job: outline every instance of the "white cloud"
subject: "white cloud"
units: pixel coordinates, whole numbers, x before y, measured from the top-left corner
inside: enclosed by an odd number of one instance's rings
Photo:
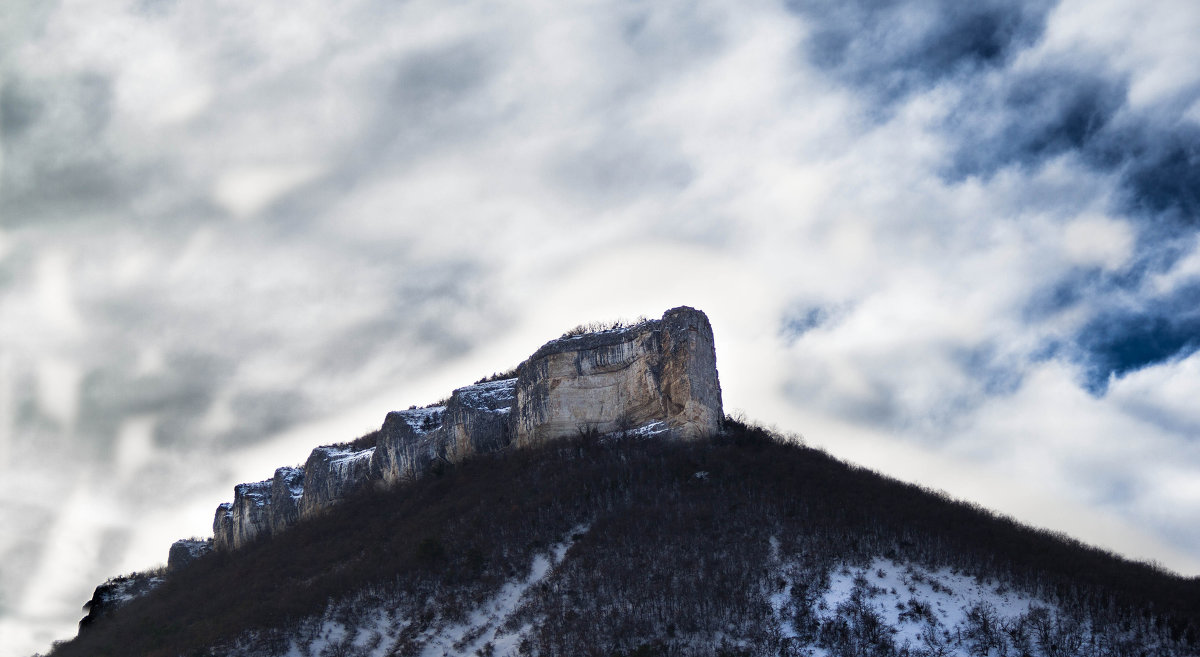
[[[282,164],[277,165],[241,166],[221,174],[217,180],[213,193],[215,200],[239,218],[246,218],[254,215],[269,204],[283,195],[315,177],[320,172],[316,166],[303,164]]]
[[[1090,1],[1086,0],[1064,0],[1053,10],[1041,48],[1042,51],[1081,60],[1098,59],[1113,66],[1130,77],[1130,100],[1134,108],[1147,108],[1157,102],[1177,100],[1195,75],[1187,63],[1200,57],[1200,47],[1193,36],[1200,30],[1200,8],[1188,0],[1148,3],[1127,2],[1119,0]]]
[[[0,433],[14,465],[0,474],[1,500],[29,498],[3,483],[14,470],[27,469],[53,488],[72,478],[120,473],[89,532],[116,527],[130,542],[75,572],[82,581],[47,587],[35,607],[62,616],[45,624],[70,632],[83,594],[104,575],[163,560],[171,537],[207,531],[213,508],[236,482],[302,459],[312,444],[348,438],[377,426],[386,409],[434,400],[455,386],[516,363],[545,340],[584,320],[651,315],[683,302],[710,313],[727,407],[808,435],[837,454],[998,507],[1026,519],[1190,569],[1200,557],[1187,543],[1200,503],[1185,482],[1196,466],[1182,438],[1200,421],[1189,406],[1200,376],[1193,358],[1148,368],[1115,380],[1104,399],[1081,392],[1074,368],[1048,358],[1047,344],[1068,343],[1101,299],[1041,309],[1037,301],[1079,269],[1121,270],[1141,256],[1136,225],[1113,213],[1120,173],[1096,171],[1071,150],[959,179],[947,174],[972,129],[1003,131],[991,109],[970,117],[973,98],[992,98],[1013,73],[1063,61],[1084,61],[1130,73],[1139,110],[1184,93],[1196,76],[1186,67],[1193,8],[1064,2],[1053,14],[1045,40],[1014,61],[960,70],[880,104],[873,94],[808,61],[820,16],[793,16],[777,3],[658,3],[650,5],[436,2],[165,3],[147,14],[128,4],[74,0],[32,22],[6,60],[10,108],[0,183],[21,222],[0,233],[0,325],[10,365],[0,368]],[[57,526],[87,507],[57,489],[32,514]],[[1174,291],[1200,273],[1194,254],[1144,286],[1148,293]],[[91,459],[60,477],[30,454],[31,444]],[[829,320],[800,336],[784,335],[782,316],[811,305]],[[18,419],[16,409],[25,380],[35,380],[44,417]],[[143,488],[174,477],[188,480],[179,493],[147,509]],[[31,584],[6,572],[0,594],[10,598]],[[924,31],[932,13],[898,13]],[[1125,16],[1147,17],[1150,34]]]
[[[1107,217],[1083,216],[1072,220],[1066,225],[1063,234],[1063,247],[1069,263],[1086,266],[1093,265],[1115,270],[1125,264],[1131,255],[1134,239],[1133,231],[1128,223]]]

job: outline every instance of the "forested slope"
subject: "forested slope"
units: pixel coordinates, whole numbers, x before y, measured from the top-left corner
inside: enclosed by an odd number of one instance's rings
[[[1192,655],[1200,638],[1200,583],[1111,554],[847,464],[754,427],[727,419],[725,432],[711,439],[671,441],[616,435],[583,435],[531,448],[478,456],[408,485],[364,493],[282,535],[197,560],[53,652],[55,656],[247,654],[419,655],[452,627],[467,628],[454,640],[462,654],[510,652],[547,655],[819,654]],[[937,618],[917,596],[891,590],[906,607],[891,623],[871,600],[888,588],[866,586],[863,574],[894,563],[911,591],[931,573],[970,578],[982,590],[1017,593],[1038,604],[1009,619],[979,602],[958,626]],[[500,600],[510,605],[487,626],[475,624],[481,609]],[[854,580],[843,603],[830,598],[831,585]]]

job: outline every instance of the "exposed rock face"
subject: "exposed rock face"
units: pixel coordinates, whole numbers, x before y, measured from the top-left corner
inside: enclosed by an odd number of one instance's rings
[[[304,467],[303,494],[300,499],[299,514],[301,518],[310,517],[345,497],[361,489],[368,484],[371,478],[371,459],[376,447],[356,451],[345,445],[318,447],[312,451]]]
[[[723,416],[712,331],[706,316],[693,308],[681,307],[667,311],[661,320],[652,320],[630,327],[560,339],[546,344],[519,367],[513,425],[516,445],[524,446],[592,430],[605,433],[629,429],[658,421],[665,422],[672,434],[685,439],[717,433]]]
[[[373,476],[388,483],[410,480],[424,474],[435,460],[445,456],[444,434],[441,430],[444,405],[425,408],[396,411],[388,413],[382,426],[372,464]]]
[[[631,430],[635,435],[693,438],[718,432],[723,414],[711,327],[704,313],[684,306],[667,311],[662,318],[629,327],[564,338],[547,343],[517,368],[518,377],[456,388],[444,405],[388,413],[380,431],[348,444],[314,448],[303,468],[278,468],[271,480],[236,486],[234,503],[219,506],[214,521],[214,549],[235,549],[264,534],[274,534],[325,509],[376,480],[389,484],[421,477],[440,463],[453,463],[474,454],[495,452],[515,443],[521,447],[592,430],[602,433]]]
[[[446,456],[450,461],[455,462],[472,454],[491,452],[504,448],[510,443],[510,417],[515,398],[516,378],[478,384],[454,390],[443,414],[443,431],[446,436],[447,445]]]
[[[96,587],[92,599],[83,605],[87,615],[79,622],[79,630],[81,634],[96,622],[108,616],[115,610],[133,600],[150,592],[164,581],[162,577],[146,573],[135,573],[131,575],[115,577]]]
[[[385,419],[374,458],[373,475],[387,483],[408,480],[424,475],[437,461],[456,462],[473,454],[497,451],[510,443],[510,417],[514,398],[516,379],[505,379],[455,389],[445,405],[389,413]]]
[[[304,467],[282,467],[275,470],[271,484],[269,522],[271,534],[277,534],[295,523],[299,518],[299,505],[303,493],[304,477]]]
[[[172,571],[185,566],[213,550],[213,539],[202,540],[192,539],[185,539],[174,542],[170,549],[168,559],[168,571]]]
[[[232,509],[232,547],[236,549],[251,542],[258,536],[270,534],[271,521],[270,512],[272,479],[258,482],[238,484],[234,490],[235,494]]]
[[[216,510],[213,524],[214,540],[214,549],[219,550],[228,550],[233,549],[234,545],[233,540],[233,523],[232,504],[226,502],[219,505]]]

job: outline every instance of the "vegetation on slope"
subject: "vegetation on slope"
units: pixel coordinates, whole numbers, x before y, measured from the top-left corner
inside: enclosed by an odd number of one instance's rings
[[[1195,647],[1200,637],[1200,583],[1081,544],[1059,534],[1028,528],[980,508],[840,462],[822,452],[781,440],[766,431],[730,420],[721,437],[689,442],[583,436],[528,449],[478,457],[402,487],[366,493],[274,539],[257,542],[232,554],[212,554],[173,574],[159,588],[113,613],[72,641],[55,647],[53,656],[208,655],[211,648],[251,635],[260,649],[286,651],[288,637],[314,631],[312,619],[340,600],[343,614],[378,606],[407,610],[412,623],[403,630],[412,644],[431,623],[462,618],[507,581],[526,575],[534,556],[582,524],[590,527],[574,543],[552,581],[540,583],[515,620],[534,625],[523,648],[541,655],[734,654],[726,639],[780,655],[779,639],[764,622],[772,613],[765,598],[772,537],[782,553],[801,561],[813,588],[839,564],[866,564],[876,555],[991,578],[1057,603],[1064,613],[1125,636],[1131,652],[1141,637],[1152,635]],[[869,654],[901,654],[876,647]]]

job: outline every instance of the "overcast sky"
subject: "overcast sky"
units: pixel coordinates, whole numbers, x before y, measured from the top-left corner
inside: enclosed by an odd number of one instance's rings
[[[907,1],[858,0],[586,2],[395,0],[8,0],[0,6],[0,657],[25,655],[71,635],[94,586],[110,576],[163,562],[172,539],[211,533],[212,511],[238,481],[268,478],[275,466],[300,462],[313,445],[352,438],[378,427],[385,411],[433,401],[457,386],[514,365],[545,341],[584,321],[649,316],[683,303],[706,310],[714,325],[726,409],[795,434],[833,454],[1190,575],[1200,573],[1200,76],[1200,5],[1193,0]]]

